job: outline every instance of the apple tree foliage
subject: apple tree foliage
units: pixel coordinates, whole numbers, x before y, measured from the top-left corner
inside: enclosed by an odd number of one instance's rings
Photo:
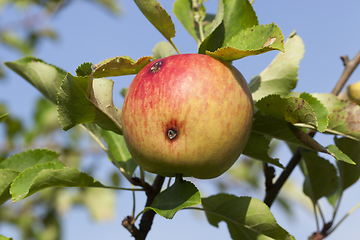
[[[297,71],[304,52],[304,44],[295,31],[285,39],[279,27],[274,23],[259,26],[257,14],[248,0],[219,0],[216,15],[207,14],[202,0],[175,0],[173,12],[196,42],[199,53],[230,62],[249,56],[275,50],[279,52],[269,66],[251,80],[249,84],[253,96],[255,111],[251,135],[243,154],[254,161],[262,161],[266,182],[266,195],[264,201],[254,198],[220,193],[203,199],[200,192],[191,181],[177,178],[172,185],[162,187],[165,178],[159,175],[154,178],[146,177],[143,170],[139,170],[127,149],[122,134],[121,111],[113,102],[113,77],[136,74],[152,60],[180,53],[172,40],[175,36],[175,27],[169,15],[156,0],[134,0],[135,4],[167,41],[161,42],[154,47],[152,56],[145,56],[135,60],[125,56],[114,57],[95,64],[86,62],[77,67],[75,75],[35,57],[25,57],[13,62],[5,62],[6,66],[21,76],[41,92],[48,101],[40,103],[52,113],[56,110],[59,122],[64,131],[76,127],[82,129],[92,137],[108,156],[113,165],[127,180],[133,188],[122,188],[117,185],[106,185],[95,179],[88,173],[78,171],[76,164],[62,161],[57,152],[44,149],[27,150],[0,160],[0,204],[10,199],[17,202],[47,188],[61,190],[53,187],[77,187],[88,191],[110,189],[136,191],[145,191],[148,198],[145,208],[139,213],[126,217],[122,225],[137,239],[145,239],[155,213],[171,220],[180,209],[191,209],[205,212],[208,222],[216,228],[221,220],[226,223],[232,239],[293,239],[295,238],[278,224],[269,209],[293,168],[299,164],[305,178],[302,192],[311,199],[316,217],[319,199],[326,198],[333,207],[333,217],[310,239],[322,239],[338,226],[333,221],[341,202],[343,192],[360,178],[360,143],[360,128],[359,124],[360,108],[355,102],[357,88],[350,88],[346,99],[337,97],[339,91],[321,94],[292,92],[298,82]],[[271,142],[275,139],[284,141],[295,154],[286,168],[277,157],[270,156]],[[334,135],[334,143],[325,147],[313,138],[316,132]],[[274,169],[271,165],[279,167],[283,171],[278,179],[274,179]],[[334,158],[335,165],[324,158],[323,153]],[[0,122],[10,116],[2,114]],[[142,218],[138,227],[135,223]],[[229,174],[237,174],[230,170]]]

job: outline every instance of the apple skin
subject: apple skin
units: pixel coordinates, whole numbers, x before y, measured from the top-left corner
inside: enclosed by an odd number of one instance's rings
[[[246,81],[240,72],[230,64],[202,54],[181,54],[155,60],[143,68],[136,76],[128,88],[123,105],[122,114],[123,133],[126,144],[134,160],[146,171],[169,177],[181,174],[185,177],[193,177],[201,179],[208,179],[218,177],[231,167],[239,157],[243,150],[250,134],[253,118],[253,103],[251,93]]]

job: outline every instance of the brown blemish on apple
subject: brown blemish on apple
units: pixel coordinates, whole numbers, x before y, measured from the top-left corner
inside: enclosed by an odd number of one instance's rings
[[[177,131],[174,129],[169,129],[167,132],[167,137],[171,140],[173,140],[177,135]]]
[[[162,61],[157,61],[159,62],[155,62],[150,68],[150,72],[154,74],[154,73],[158,72],[161,68],[159,67],[162,65]]]
[[[165,137],[166,139],[171,141],[172,142],[178,139],[179,138],[180,130],[181,126],[180,128],[178,121],[174,119],[169,120],[164,126],[165,133]]]

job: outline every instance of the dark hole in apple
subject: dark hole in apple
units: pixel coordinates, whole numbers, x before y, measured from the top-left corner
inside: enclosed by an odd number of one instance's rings
[[[150,67],[150,69],[151,73],[155,73],[159,71],[160,69],[160,65],[161,67],[162,63],[163,62],[159,61],[155,63]]]
[[[173,129],[169,129],[167,132],[167,137],[171,140],[173,140],[177,135],[177,131]]]

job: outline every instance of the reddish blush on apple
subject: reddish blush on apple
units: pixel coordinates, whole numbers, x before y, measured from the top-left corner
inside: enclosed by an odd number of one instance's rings
[[[253,118],[253,103],[250,90],[246,81],[240,72],[230,64],[202,54],[180,54],[153,61],[142,69],[136,76],[130,85],[125,97],[122,114],[123,133],[128,148],[135,161],[146,171],[166,176],[174,176],[181,173],[184,177],[193,177],[203,179],[208,179],[217,177],[229,169],[239,157],[243,150],[250,134]]]

